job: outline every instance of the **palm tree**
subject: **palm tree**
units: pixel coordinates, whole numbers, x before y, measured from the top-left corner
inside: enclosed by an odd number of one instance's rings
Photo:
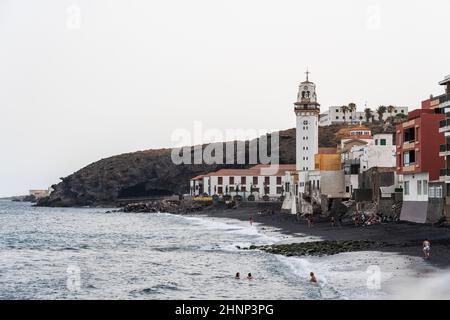
[[[351,122],[353,123],[356,116],[354,113],[355,113],[357,107],[355,103],[349,103],[348,108],[349,111],[351,115],[352,120]]]
[[[344,105],[340,108],[344,115],[344,121],[345,123],[347,119],[346,118],[346,114],[349,110],[349,107],[345,105]]]
[[[376,112],[378,115],[378,121],[381,122],[383,121],[383,114],[386,113],[387,109],[385,106],[379,106],[376,111]]]
[[[392,114],[395,110],[395,107],[391,105],[390,104],[387,108],[388,113],[389,113],[391,118],[392,118]]]
[[[366,122],[370,122],[371,118],[372,120],[373,115],[373,111],[369,108],[365,108],[364,110],[366,121]]]

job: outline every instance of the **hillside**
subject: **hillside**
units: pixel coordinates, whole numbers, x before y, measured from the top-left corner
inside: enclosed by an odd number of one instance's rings
[[[112,205],[120,198],[161,195],[183,194],[189,191],[188,180],[194,176],[228,167],[249,167],[249,165],[232,166],[228,165],[174,165],[171,160],[171,149],[157,149],[118,155],[95,162],[66,177],[59,183],[53,186],[54,190],[50,197],[40,200],[37,205],[44,206],[89,206]],[[280,131],[280,160],[281,164],[295,163],[295,129]],[[344,125],[333,125],[319,128],[319,147],[334,147],[338,142],[340,130],[348,127]],[[379,132],[385,129],[375,125],[370,125],[371,129],[375,132]]]

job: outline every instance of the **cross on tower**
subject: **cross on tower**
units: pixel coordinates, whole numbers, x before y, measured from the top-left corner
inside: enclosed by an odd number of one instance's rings
[[[305,73],[306,75],[306,81],[309,81],[309,75],[310,73],[308,69],[307,70]]]

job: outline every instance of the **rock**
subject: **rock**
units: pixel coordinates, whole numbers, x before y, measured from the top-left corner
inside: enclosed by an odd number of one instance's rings
[[[250,246],[250,249],[259,249],[266,252],[288,256],[299,256],[308,255],[312,256],[331,255],[346,252],[368,250],[373,250],[387,245],[389,245],[383,242],[365,241],[352,240],[350,241],[321,241],[297,243],[266,246]]]

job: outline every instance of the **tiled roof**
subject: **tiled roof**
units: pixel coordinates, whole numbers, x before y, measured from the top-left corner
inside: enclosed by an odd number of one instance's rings
[[[288,171],[292,171],[296,170],[296,164],[289,164],[273,165],[273,167],[270,165],[266,165],[260,164],[248,169],[222,169],[215,172],[208,173],[206,176],[210,177],[211,176],[283,176]]]

